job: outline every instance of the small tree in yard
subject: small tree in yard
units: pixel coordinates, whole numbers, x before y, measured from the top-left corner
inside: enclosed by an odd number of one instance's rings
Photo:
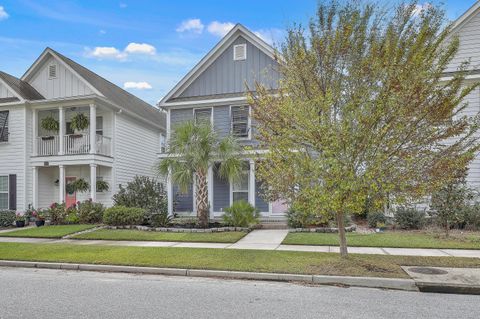
[[[201,227],[208,227],[209,204],[208,197],[208,186],[207,181],[208,169],[219,162],[219,175],[226,179],[233,180],[237,180],[241,174],[242,166],[242,162],[238,157],[240,149],[235,139],[231,136],[220,138],[214,131],[209,123],[195,123],[190,121],[179,125],[175,129],[169,142],[168,152],[169,156],[165,159],[161,160],[158,167],[159,173],[163,175],[170,175],[173,182],[179,186],[182,192],[187,192],[190,185],[195,181],[196,191],[196,209]]]
[[[283,56],[280,68],[282,77],[277,95],[258,83],[255,92],[250,92],[250,101],[257,124],[258,138],[269,151],[256,174],[264,181],[270,198],[281,198],[289,200],[295,209],[335,216],[339,230],[341,256],[347,257],[347,246],[344,228],[345,214],[361,213],[368,198],[371,202],[372,209],[381,210],[388,200],[392,203],[403,203],[408,199],[421,198],[451,179],[470,162],[479,147],[473,136],[477,130],[478,116],[471,118],[461,115],[466,106],[462,101],[476,86],[464,84],[467,63],[463,63],[450,79],[442,79],[447,66],[458,50],[459,40],[450,36],[450,27],[445,27],[444,11],[432,5],[419,14],[415,12],[415,3],[400,5],[391,11],[380,10],[376,5],[352,1],[340,4],[336,2],[319,5],[316,18],[312,19],[307,31],[300,27],[291,28],[281,50]]]

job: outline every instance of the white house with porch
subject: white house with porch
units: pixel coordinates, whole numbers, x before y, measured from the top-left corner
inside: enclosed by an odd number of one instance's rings
[[[65,202],[69,205],[79,200],[91,199],[109,206],[120,185],[129,182],[136,175],[155,176],[154,167],[165,130],[165,115],[157,109],[54,50],[47,48],[20,79],[0,71],[0,209],[25,210],[30,204],[37,208],[47,207],[54,202]],[[89,184],[89,191],[67,193],[65,185],[81,178]],[[83,130],[75,129],[71,121],[79,115],[89,122]],[[108,190],[97,191],[97,181],[105,181],[108,185]],[[58,125],[56,130],[46,130],[45,119]]]

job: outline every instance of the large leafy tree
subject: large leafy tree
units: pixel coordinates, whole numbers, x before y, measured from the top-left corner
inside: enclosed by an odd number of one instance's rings
[[[160,161],[158,168],[159,173],[165,176],[169,174],[175,184],[177,184],[182,192],[187,192],[192,183],[195,183],[196,210],[201,226],[208,227],[209,206],[208,197],[208,169],[214,165],[218,165],[218,174],[223,178],[234,181],[238,179],[241,173],[242,167],[242,162],[238,156],[241,150],[234,137],[230,136],[220,138],[209,123],[187,121],[175,127],[168,145],[168,156]]]
[[[300,26],[291,28],[281,49],[282,57],[281,73],[283,77],[277,95],[260,85],[249,95],[254,117],[257,121],[258,139],[270,150],[256,173],[266,184],[270,197],[288,199],[297,210],[335,217],[339,228],[340,250],[342,256],[347,256],[347,246],[344,228],[344,215],[362,212],[366,199],[379,210],[388,202],[402,202],[408,199],[421,198],[455,176],[457,171],[465,168],[479,148],[473,134],[477,131],[477,117],[464,116],[465,105],[462,101],[476,86],[464,83],[467,66],[464,62],[455,74],[445,80],[444,73],[458,50],[459,40],[450,35],[450,27],[445,24],[444,12],[438,7],[430,6],[418,14],[415,3],[400,5],[391,10],[381,10],[378,6],[358,1],[320,3],[316,15],[305,30]]]

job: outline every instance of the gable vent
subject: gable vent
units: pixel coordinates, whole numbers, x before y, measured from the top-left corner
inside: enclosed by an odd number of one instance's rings
[[[50,80],[52,78],[56,78],[57,76],[57,69],[56,65],[50,65],[48,71]]]
[[[233,50],[233,57],[234,61],[246,60],[246,44],[240,44],[238,45],[234,45]]]

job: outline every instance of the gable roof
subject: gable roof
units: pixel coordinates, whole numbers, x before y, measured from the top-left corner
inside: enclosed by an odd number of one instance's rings
[[[452,32],[457,30],[472,18],[478,13],[480,12],[480,0],[477,0],[469,9],[453,22],[452,27]]]
[[[195,66],[192,70],[185,75],[176,85],[159,103],[159,105],[164,105],[180,95],[209,65],[211,65],[219,55],[223,53],[240,34],[257,47],[268,56],[275,60],[279,59],[274,49],[262,39],[242,25],[237,23]]]
[[[0,79],[17,95],[22,99],[27,100],[43,100],[44,98],[40,93],[33,88],[30,84],[4,72],[0,71]],[[12,99],[8,102],[16,101]],[[6,100],[2,102],[7,102]]]
[[[137,97],[114,84],[90,70],[86,68],[67,57],[50,48],[46,48],[44,52],[22,77],[22,79],[28,79],[36,68],[45,57],[48,54],[50,54],[62,62],[101,95],[116,105],[147,120],[160,124],[159,125],[165,128],[166,118],[165,114],[156,108]]]

